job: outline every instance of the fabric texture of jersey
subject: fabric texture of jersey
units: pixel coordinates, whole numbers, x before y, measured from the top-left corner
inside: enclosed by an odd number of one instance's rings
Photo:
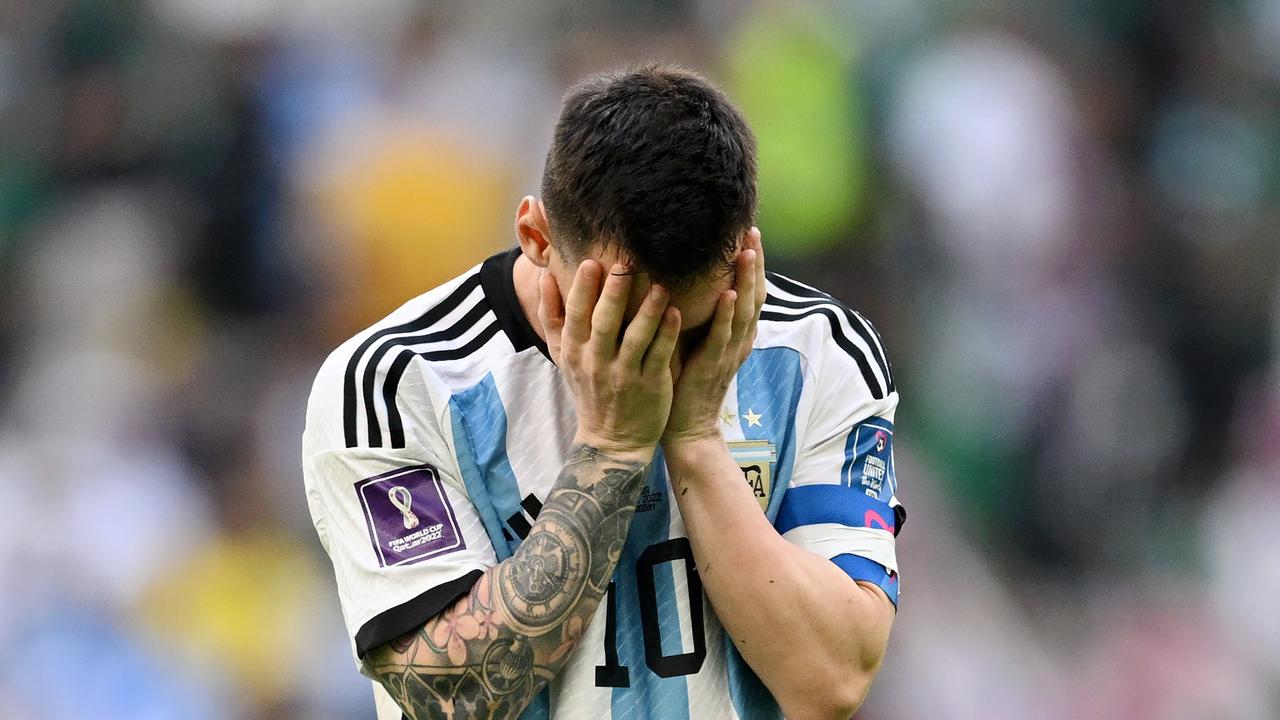
[[[511,275],[518,249],[491,257],[467,273],[413,300],[333,351],[318,373],[310,398],[303,444],[305,490],[313,522],[334,567],[343,613],[358,666],[367,651],[413,630],[467,591],[485,570],[511,555],[528,533],[568,454],[576,426],[571,395],[517,302]],[[880,337],[866,320],[825,293],[770,272],[767,298],[755,343],[722,404],[722,430],[745,481],[782,537],[833,562],[853,578],[876,584],[898,603],[895,538],[906,516],[897,499],[892,444],[897,393]],[[568,665],[521,717],[532,720],[780,718],[778,705],[735,650],[702,590],[685,529],[658,451],[611,585]],[[392,699],[374,683],[379,720],[402,717]]]

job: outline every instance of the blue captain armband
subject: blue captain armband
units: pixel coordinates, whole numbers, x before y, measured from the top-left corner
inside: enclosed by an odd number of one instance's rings
[[[774,525],[778,532],[802,547],[822,556],[827,557],[853,579],[869,582],[881,588],[897,607],[899,584],[897,574],[889,568],[896,565],[893,537],[897,530],[900,514],[894,506],[867,495],[858,488],[845,485],[806,485],[789,488],[784,496]]]
[[[868,528],[885,530],[896,536],[897,515],[894,508],[887,503],[864,494],[861,490],[842,485],[805,485],[788,489],[781,503],[775,525],[779,533],[785,533],[797,527],[834,523],[853,528]]]

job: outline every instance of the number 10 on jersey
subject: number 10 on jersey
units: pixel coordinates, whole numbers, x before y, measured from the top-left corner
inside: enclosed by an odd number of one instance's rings
[[[695,568],[691,546],[687,538],[679,537],[651,545],[638,558],[635,569],[635,577],[646,664],[651,671],[663,678],[694,674],[700,670],[706,655],[701,581]],[[693,651],[677,654],[663,654],[654,573],[658,565],[671,562],[684,559],[689,612],[689,626],[692,630]],[[630,687],[630,668],[619,663],[617,649],[617,589],[615,583],[610,582],[606,597],[605,664],[596,667],[596,687]]]

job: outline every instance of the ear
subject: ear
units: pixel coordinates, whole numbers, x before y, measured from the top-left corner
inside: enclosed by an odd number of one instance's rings
[[[550,261],[551,252],[549,224],[541,201],[532,196],[525,196],[518,206],[515,221],[516,235],[523,254],[537,267],[546,268]]]

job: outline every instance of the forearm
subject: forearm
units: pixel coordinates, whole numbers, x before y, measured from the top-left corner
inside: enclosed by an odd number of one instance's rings
[[[606,455],[592,446],[576,446],[525,541],[511,557],[487,571],[468,593],[417,631],[376,649],[366,657],[367,666],[410,718],[504,718],[517,716],[566,663],[602,597],[625,539],[648,464],[635,456]]]
[[[765,517],[722,440],[717,439],[664,448],[675,491],[705,591],[724,627],[745,659],[778,700],[788,717],[848,717],[859,705],[882,658],[892,620],[892,608],[877,589],[855,583],[834,564],[783,539]]]

